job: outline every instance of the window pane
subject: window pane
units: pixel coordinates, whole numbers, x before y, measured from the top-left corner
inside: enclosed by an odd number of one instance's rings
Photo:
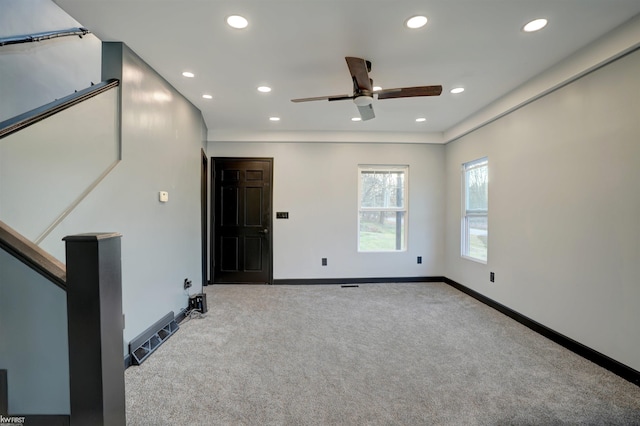
[[[474,258],[485,261],[487,260],[488,224],[488,220],[487,216],[467,216],[466,219],[467,255]]]
[[[364,212],[360,212],[360,229],[359,250],[364,251],[389,251],[402,250],[404,247],[404,212],[395,212],[368,211]]]
[[[386,208],[401,208],[405,205],[403,200],[405,175],[403,171],[361,171],[361,207]]]
[[[464,204],[462,213],[463,217],[462,248],[462,255],[484,262],[486,262],[488,257],[487,244],[488,240],[488,159],[487,157],[463,164],[464,198]]]
[[[465,174],[466,179],[466,191],[467,211],[477,211],[479,210],[488,211],[488,167],[485,163],[485,165],[467,170]]]

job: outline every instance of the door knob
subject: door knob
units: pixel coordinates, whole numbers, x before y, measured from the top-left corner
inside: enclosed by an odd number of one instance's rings
[[[263,229],[259,231],[258,232],[262,234],[266,234],[264,235],[268,234],[269,230],[266,228],[264,229]]]

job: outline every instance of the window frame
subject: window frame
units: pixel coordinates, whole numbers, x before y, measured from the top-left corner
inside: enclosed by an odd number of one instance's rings
[[[461,204],[461,257],[465,259],[484,264],[488,263],[489,254],[488,245],[488,237],[489,233],[488,226],[489,204],[489,157],[485,156],[462,164],[461,171],[462,177],[461,181],[462,189],[461,193],[462,197]],[[468,205],[469,204],[468,181],[468,172],[481,167],[486,167],[487,171],[486,209],[470,209]],[[487,240],[485,244],[486,248],[486,258],[480,258],[472,255],[470,248],[470,231],[469,218],[486,218],[487,226],[487,232],[486,236]]]
[[[359,164],[357,170],[358,174],[357,209],[357,253],[393,253],[406,252],[408,249],[408,235],[409,199],[409,164],[399,165],[383,165]],[[364,212],[403,212],[403,232],[401,238],[402,244],[400,249],[384,250],[363,250],[361,247],[361,225],[360,227],[361,215]],[[380,172],[404,172],[404,181],[402,197],[403,201],[403,206],[399,207],[362,207],[362,193],[363,189],[362,180],[362,173],[367,171]]]

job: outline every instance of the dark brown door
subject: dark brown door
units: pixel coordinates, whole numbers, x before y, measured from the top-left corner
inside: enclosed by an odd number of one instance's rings
[[[212,182],[213,196],[212,215],[213,231],[214,283],[271,283],[272,245],[271,231],[272,177],[272,159],[213,158]]]

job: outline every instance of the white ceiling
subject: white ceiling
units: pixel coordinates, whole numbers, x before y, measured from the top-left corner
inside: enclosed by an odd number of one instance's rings
[[[201,110],[209,130],[209,140],[273,140],[275,135],[312,133],[323,139],[322,135],[369,132],[428,141],[430,135],[441,134],[537,75],[640,13],[640,0],[115,0],[55,0],[59,6],[104,41],[123,41]],[[444,90],[440,97],[374,100],[375,120],[352,123],[351,118],[359,115],[351,101],[331,102],[323,101],[295,104],[289,99],[328,95],[351,94],[352,84],[344,56],[362,57],[373,62],[370,78],[384,88],[442,84]],[[523,33],[524,23],[539,17],[548,18],[549,26],[538,33]],[[407,18],[417,14],[427,15],[429,22],[423,29],[409,30],[402,25]],[[249,26],[241,31],[226,26],[225,17],[238,13],[249,19]],[[272,87],[272,93],[261,94],[255,89],[262,84]],[[448,90],[458,86],[466,88],[464,94],[452,95]],[[195,73],[195,78],[187,79],[180,74],[186,70]],[[280,116],[280,122],[269,122],[270,116]],[[417,117],[426,117],[425,123],[415,123]],[[202,99],[204,93],[213,95],[213,100]]]

